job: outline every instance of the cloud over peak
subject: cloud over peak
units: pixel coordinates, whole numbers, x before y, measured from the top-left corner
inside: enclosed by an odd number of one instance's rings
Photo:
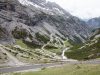
[[[73,15],[83,19],[87,19],[100,16],[100,0],[46,0],[49,1],[56,2],[58,4],[62,7],[67,11],[69,12]]]

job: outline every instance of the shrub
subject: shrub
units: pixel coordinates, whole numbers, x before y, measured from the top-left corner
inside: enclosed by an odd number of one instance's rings
[[[41,67],[41,70],[45,70],[46,68],[47,67],[43,67],[42,69]]]
[[[14,27],[16,28],[12,31],[12,36],[13,34],[14,38],[19,39],[23,38],[22,39],[28,36],[28,34],[26,30],[24,29],[18,29],[18,27]]]
[[[46,43],[51,39],[45,35],[41,35],[39,32],[35,34],[37,40],[40,40],[38,41]]]

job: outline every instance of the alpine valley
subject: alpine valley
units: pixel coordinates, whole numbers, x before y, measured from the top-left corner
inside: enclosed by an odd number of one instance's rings
[[[44,0],[0,0],[0,64],[5,66],[9,66],[22,65],[28,63],[32,63],[30,64],[37,63],[43,63],[58,62],[64,60],[87,60],[91,59],[100,58],[100,31],[99,27],[95,28],[96,29],[91,28],[90,24],[94,21],[89,21],[88,23],[77,17],[72,15],[57,4],[53,2],[51,2]]]

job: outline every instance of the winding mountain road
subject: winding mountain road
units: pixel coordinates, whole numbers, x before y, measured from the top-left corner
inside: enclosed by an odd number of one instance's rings
[[[14,65],[13,66],[15,67],[4,68],[0,68],[0,73],[4,73],[15,72],[20,72],[18,71],[22,72],[20,71],[26,71],[30,70],[34,71],[38,69],[40,70],[42,68],[47,67],[45,68],[50,67],[61,66],[67,64],[100,64],[100,59],[96,59],[87,61],[78,61],[70,59],[62,60],[61,59],[62,62],[55,63],[45,64],[28,64],[30,65],[26,64],[28,65],[21,63],[23,62],[21,62],[7,51],[3,48],[7,48],[6,47],[2,48],[4,47],[0,47],[0,50],[8,55],[9,59],[11,59],[11,63],[12,61]],[[64,51],[63,54],[64,56]],[[8,47],[7,49],[9,49]],[[2,46],[2,45],[1,44],[1,46]],[[17,65],[18,65],[18,66],[17,67]]]

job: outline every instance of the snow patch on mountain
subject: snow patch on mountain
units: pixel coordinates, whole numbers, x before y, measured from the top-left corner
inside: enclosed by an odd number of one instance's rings
[[[32,5],[38,8],[42,8],[41,7],[37,5],[30,1],[26,0],[18,0],[21,4],[30,6],[31,5]]]
[[[39,9],[40,10],[41,10],[51,15],[54,15],[54,13],[58,14],[62,14],[61,15],[65,13],[58,8],[56,8],[50,9],[47,5],[48,1],[39,3],[39,5],[33,2],[34,1],[24,0],[18,0],[21,4],[29,6],[31,6],[31,5]],[[41,7],[41,5],[42,5],[42,6]],[[54,11],[54,12],[53,13],[53,11]]]

